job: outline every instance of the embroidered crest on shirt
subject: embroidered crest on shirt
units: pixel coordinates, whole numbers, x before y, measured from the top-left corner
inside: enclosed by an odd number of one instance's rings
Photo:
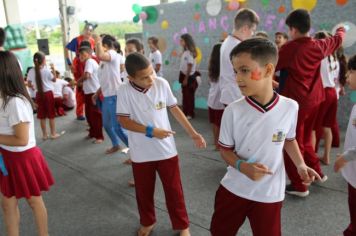
[[[273,134],[272,141],[272,142],[279,143],[284,141],[286,136],[287,135],[282,132],[284,131],[278,131],[277,133]]]
[[[159,102],[155,105],[156,110],[160,110],[166,107],[166,103],[161,101]]]

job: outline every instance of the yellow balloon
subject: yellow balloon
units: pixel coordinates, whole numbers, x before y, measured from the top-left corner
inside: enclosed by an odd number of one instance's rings
[[[167,20],[163,20],[161,24],[161,28],[164,30],[168,29],[169,25],[168,21]]]
[[[200,48],[198,47],[196,47],[197,54],[196,61],[197,64],[201,64],[200,63],[202,59],[202,53]]]
[[[315,7],[317,4],[317,0],[292,0],[292,5],[293,9],[298,9],[300,8],[305,9],[309,11],[312,11]]]

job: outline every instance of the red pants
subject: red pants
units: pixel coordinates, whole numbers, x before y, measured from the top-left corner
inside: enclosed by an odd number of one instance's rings
[[[165,160],[140,163],[132,163],[133,172],[135,184],[136,196],[141,225],[145,226],[149,226],[155,223],[156,221],[154,205],[154,194],[156,178],[156,172],[157,172],[162,182],[166,200],[166,204],[171,221],[174,230],[182,230],[189,227],[189,221],[185,205],[178,160],[178,156]]]
[[[85,96],[83,90],[81,89],[76,88],[76,113],[77,117],[82,116],[84,116],[84,112]]]
[[[247,217],[249,219],[252,230],[254,236],[281,236],[281,214],[282,202],[270,203],[265,203],[248,200],[235,195],[221,185],[220,186],[216,193],[214,211],[212,218],[210,229],[212,236],[235,236]]]
[[[215,125],[220,128],[222,118],[223,112],[224,114],[224,109],[219,110],[213,109],[209,107],[208,106],[208,110],[209,122]]]
[[[87,121],[89,125],[89,137],[90,137],[98,139],[104,139],[103,133],[102,130],[102,115],[98,107],[92,104],[92,97],[94,93],[91,94],[85,94],[85,110]]]
[[[336,123],[332,126],[331,131],[332,129],[332,138],[333,136],[332,143],[332,147],[339,147],[340,145],[340,138],[339,125],[336,119]]]
[[[306,109],[304,108],[299,110],[298,114],[298,118],[296,132],[296,139],[301,152],[304,158],[306,165],[313,169],[322,177],[324,176],[321,170],[320,165],[319,159],[316,154],[313,147],[312,142],[312,132],[315,125],[315,121],[317,117],[318,111],[318,107],[314,107]],[[301,179],[294,164],[285,151],[284,155],[285,165],[286,171],[291,183],[295,190],[300,191],[307,191],[307,186],[303,184]]]
[[[351,221],[348,227],[344,232],[344,236],[355,236],[356,234],[356,189],[354,188],[349,184],[348,185],[348,199],[350,215],[350,221]]]
[[[57,116],[61,116],[66,115],[65,110],[64,112],[63,99],[60,97],[56,97],[58,98],[54,98],[55,107],[55,111]]]
[[[182,101],[183,113],[187,116],[195,117],[194,107],[195,109],[195,92],[197,88],[197,86],[193,85],[189,85],[185,86],[182,86]],[[197,83],[195,80],[193,83]]]

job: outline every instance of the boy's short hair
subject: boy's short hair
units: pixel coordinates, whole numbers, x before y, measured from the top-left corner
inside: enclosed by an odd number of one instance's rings
[[[6,34],[3,28],[0,27],[0,47],[2,47],[3,46],[6,39]]]
[[[278,59],[278,52],[277,48],[275,44],[269,40],[262,38],[252,38],[243,41],[236,46],[232,51],[231,50],[230,57],[231,61],[237,55],[242,53],[246,53],[250,54],[252,59],[256,61],[262,66],[267,65],[265,64],[271,63],[276,66]]]
[[[125,67],[128,75],[132,77],[134,77],[137,71],[143,70],[150,66],[150,62],[143,54],[136,52],[134,52],[126,57],[125,63]]]
[[[135,45],[137,51],[139,51],[143,50],[143,46],[140,40],[136,39],[137,38],[134,38],[130,39],[126,41],[126,46],[127,44],[131,44]]]
[[[356,70],[356,55],[352,56],[350,59],[349,57],[348,66],[348,70]]]
[[[280,35],[281,36],[287,40],[289,39],[288,34],[284,32],[277,32],[276,31],[275,36],[279,36]]]
[[[152,43],[156,46],[158,46],[159,39],[157,37],[153,36],[152,36],[148,38],[148,41],[152,41]]]
[[[83,46],[79,48],[79,53],[87,52],[88,54],[92,54],[92,49],[91,48],[86,46]]]
[[[84,40],[80,43],[79,48],[82,47],[90,47],[91,49],[91,45],[89,41],[88,40]]]
[[[246,25],[250,28],[255,24],[256,25],[260,24],[259,23],[259,18],[256,12],[251,9],[245,8],[241,8],[237,13],[234,19],[234,26],[235,30],[239,30],[241,28]]]
[[[63,79],[69,83],[71,83],[71,82],[73,79],[69,77],[66,77]]]
[[[257,32],[256,32],[255,36],[258,37],[260,37],[268,39],[269,38],[268,34],[264,31],[259,31]]]
[[[290,26],[288,27],[297,29],[300,33],[304,34],[308,32],[310,30],[311,24],[311,20],[310,15],[308,11],[304,9],[297,9],[291,12],[290,12],[286,19],[286,25]]]

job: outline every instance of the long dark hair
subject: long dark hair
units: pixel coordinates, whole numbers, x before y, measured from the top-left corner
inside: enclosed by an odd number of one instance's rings
[[[22,98],[25,97],[30,103],[33,107],[33,104],[25,85],[20,67],[18,61],[16,57],[12,52],[6,51],[0,51],[0,96],[3,100],[2,108],[5,109],[11,97],[18,97]]]
[[[337,49],[336,54],[337,59],[339,62],[339,81],[342,86],[345,86],[346,82],[347,64],[347,59],[344,53],[344,49],[343,47],[339,47],[341,48]]]
[[[108,47],[110,49],[115,49],[114,44],[116,40],[115,37],[114,37],[110,35],[106,34],[102,39],[102,45],[106,45],[106,47]]]
[[[320,31],[316,33],[315,34],[314,38],[319,39],[325,39],[331,36],[330,35],[328,32],[324,31]],[[336,52],[333,52],[333,54],[328,56],[329,70],[332,71],[337,69],[337,68],[336,64],[334,68],[331,67],[331,56],[332,56],[334,61],[338,60],[337,59],[336,54]]]
[[[196,48],[195,43],[191,35],[187,33],[182,35],[181,34],[181,39],[185,42],[185,46],[184,48],[185,50],[189,50],[193,55],[194,58],[198,57],[197,56],[197,52]]]
[[[36,52],[33,57],[33,61],[35,66],[35,77],[37,88],[37,92],[41,95],[39,96],[43,96],[43,84],[41,72],[41,67],[43,64],[45,60],[45,55],[41,52]]]
[[[217,82],[219,78],[220,72],[220,53],[221,43],[218,43],[214,45],[210,56],[208,68],[208,75],[211,82]]]

